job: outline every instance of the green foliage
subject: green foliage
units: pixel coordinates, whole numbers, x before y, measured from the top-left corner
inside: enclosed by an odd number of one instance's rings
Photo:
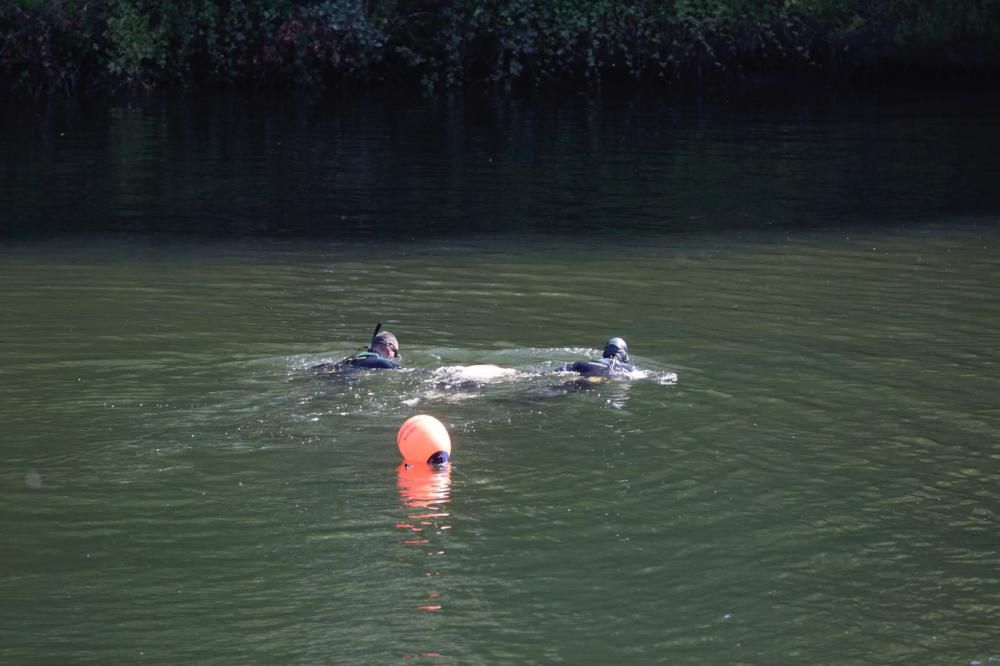
[[[277,25],[277,33],[265,49],[265,60],[298,82],[309,84],[320,84],[327,75],[334,72],[341,77],[361,76],[381,61],[383,48],[386,38],[382,31],[376,27],[365,13],[360,0],[326,0],[318,3],[294,8],[289,17]]]
[[[0,79],[35,89],[104,86],[287,84],[318,88],[343,81],[379,78],[417,82],[429,89],[458,87],[472,81],[548,85],[553,82],[596,83],[613,79],[735,79],[747,71],[868,66],[873,59],[890,60],[969,52],[972,60],[1000,65],[1000,0],[171,0],[10,0],[0,3]]]
[[[900,43],[924,47],[932,47],[970,40],[996,40],[1000,35],[1000,0],[896,0],[894,13],[901,17],[897,36]]]
[[[114,0],[111,4],[111,13],[107,20],[108,57],[107,68],[112,75],[123,79],[128,83],[142,82],[148,74],[156,74],[164,68],[167,58],[167,24],[161,20],[154,26],[147,9],[129,0]]]

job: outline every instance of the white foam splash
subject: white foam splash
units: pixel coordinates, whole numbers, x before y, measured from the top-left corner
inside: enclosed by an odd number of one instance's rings
[[[661,385],[670,385],[678,383],[678,375],[673,372],[665,372],[657,375],[657,383]]]

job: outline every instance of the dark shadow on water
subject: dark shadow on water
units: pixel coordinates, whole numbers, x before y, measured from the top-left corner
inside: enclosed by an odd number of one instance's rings
[[[1000,176],[994,154],[1000,138],[995,99],[958,96],[933,102],[910,98],[739,95],[714,99],[673,99],[666,95],[531,97],[476,95],[402,99],[386,94],[365,94],[337,100],[220,95],[144,99],[138,102],[66,104],[0,109],[0,203],[7,237],[106,234],[212,237],[295,237],[367,242],[502,232],[585,238],[609,242],[628,234],[828,227],[855,224],[904,224],[932,217],[990,214],[1000,210]]]

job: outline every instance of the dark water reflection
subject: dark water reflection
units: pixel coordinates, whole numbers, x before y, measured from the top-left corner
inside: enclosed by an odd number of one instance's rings
[[[995,151],[1000,144],[996,98],[955,98],[931,104],[923,100],[723,101],[705,105],[666,99],[521,101],[476,97],[415,101],[375,95],[321,102],[225,96],[96,106],[4,107],[0,137],[0,205],[5,230],[26,233],[102,231],[212,235],[264,234],[339,237],[408,237],[471,231],[541,231],[571,235],[632,233],[638,230],[717,230],[924,221],[944,216],[991,213],[1000,208]]]

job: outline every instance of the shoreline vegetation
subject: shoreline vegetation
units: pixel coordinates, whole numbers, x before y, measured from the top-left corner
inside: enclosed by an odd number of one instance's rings
[[[991,88],[1000,78],[1000,0],[242,0],[8,0],[0,4],[0,83],[5,89],[33,94],[97,94],[178,88],[325,89],[358,84],[441,91],[481,85],[534,88],[588,88],[621,84],[664,87],[674,85],[722,86],[760,79],[873,84],[908,82],[919,86],[953,82]]]

